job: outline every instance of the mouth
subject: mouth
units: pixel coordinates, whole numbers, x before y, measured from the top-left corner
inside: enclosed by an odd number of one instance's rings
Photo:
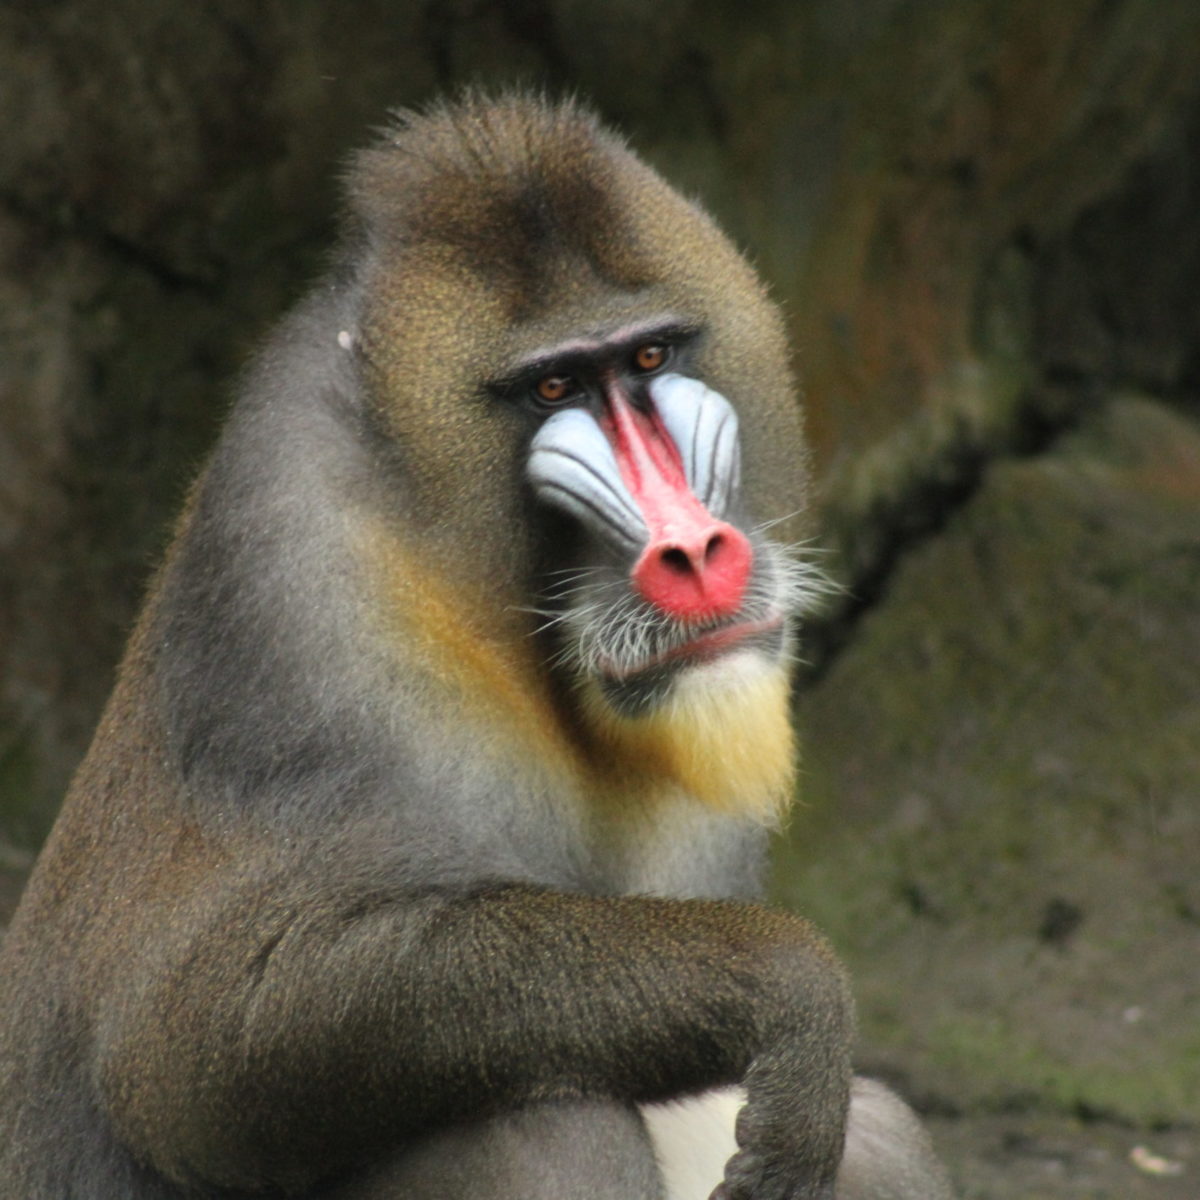
[[[740,648],[756,644],[768,648],[779,645],[783,633],[785,616],[778,612],[764,619],[755,621],[735,621],[707,630],[690,640],[652,655],[629,667],[619,668],[614,664],[602,664],[600,674],[606,684],[618,686],[628,685],[636,681],[671,674],[677,669],[714,660]]]

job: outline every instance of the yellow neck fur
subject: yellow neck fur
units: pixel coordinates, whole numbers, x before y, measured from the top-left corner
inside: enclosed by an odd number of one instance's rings
[[[788,673],[782,665],[762,666],[757,660],[744,664],[718,663],[681,678],[669,700],[649,715],[625,718],[614,712],[594,687],[585,691],[585,708],[601,754],[620,781],[618,788],[636,791],[642,780],[656,790],[667,784],[720,812],[749,816],[766,823],[776,823],[790,799],[794,778],[794,741],[790,718]]]

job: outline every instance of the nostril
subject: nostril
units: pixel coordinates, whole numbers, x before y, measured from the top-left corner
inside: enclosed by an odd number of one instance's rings
[[[709,520],[700,528],[671,529],[669,536],[652,540],[631,570],[631,580],[641,596],[664,613],[682,619],[710,618],[735,614],[742,603],[752,568],[753,553],[746,537],[734,526]]]
[[[660,560],[662,564],[678,574],[689,574],[692,570],[692,564],[686,553],[678,547],[669,547],[661,552]]]

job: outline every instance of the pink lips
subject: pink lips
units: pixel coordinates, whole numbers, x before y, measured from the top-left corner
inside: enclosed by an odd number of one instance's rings
[[[688,642],[648,658],[633,668],[622,671],[606,667],[603,673],[613,680],[624,680],[643,673],[648,670],[682,660],[707,660],[719,657],[754,636],[779,630],[783,623],[783,615],[777,614],[767,620],[730,624],[709,631]]]

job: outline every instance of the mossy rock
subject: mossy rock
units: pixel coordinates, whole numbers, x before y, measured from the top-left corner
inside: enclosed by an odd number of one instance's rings
[[[956,1107],[1019,1105],[1104,1113],[1139,1122],[1200,1121],[1200,530],[1200,430],[1186,416],[1144,398],[1121,396],[1043,457],[993,465],[979,490],[938,536],[911,550],[824,679],[802,699],[805,801],[780,856],[779,893],[828,929],[857,976],[865,1059]]]

